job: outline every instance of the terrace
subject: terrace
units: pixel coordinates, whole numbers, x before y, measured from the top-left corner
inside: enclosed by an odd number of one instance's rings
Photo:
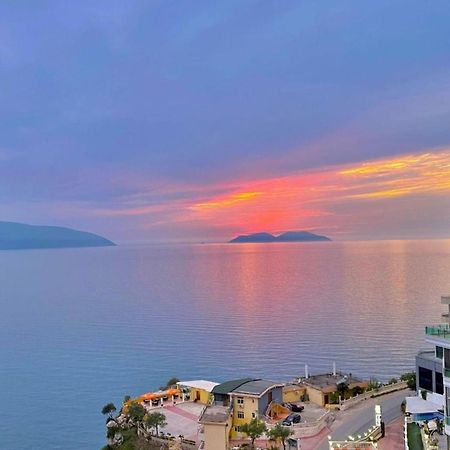
[[[450,324],[439,324],[437,325],[426,326],[425,329],[425,334],[429,336],[433,336],[446,339],[450,339]]]

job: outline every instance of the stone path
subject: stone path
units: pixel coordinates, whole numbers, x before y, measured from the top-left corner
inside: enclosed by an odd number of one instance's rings
[[[197,422],[198,418],[199,417],[194,414],[190,413],[176,406],[165,406],[162,410],[162,411],[166,410],[174,413],[179,415],[183,417],[194,421]]]
[[[404,450],[404,437],[403,426],[404,420],[403,416],[394,421],[387,425],[385,431],[385,437],[378,441],[378,446],[379,450]]]

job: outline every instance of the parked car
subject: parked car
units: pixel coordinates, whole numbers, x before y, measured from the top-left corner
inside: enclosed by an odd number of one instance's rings
[[[301,418],[300,414],[296,413],[292,413],[288,416],[282,421],[282,425],[285,426],[290,426],[301,422]]]
[[[302,412],[304,410],[304,406],[302,405],[298,405],[294,403],[288,403],[290,409],[294,412]]]

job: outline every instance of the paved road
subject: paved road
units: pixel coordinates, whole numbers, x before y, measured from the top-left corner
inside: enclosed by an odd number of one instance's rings
[[[354,435],[363,434],[369,428],[374,425],[375,417],[374,409],[376,404],[382,405],[382,416],[385,423],[387,424],[398,418],[401,414],[400,406],[405,396],[414,395],[410,390],[405,390],[367,400],[356,406],[346,411],[338,412],[335,422],[332,424],[330,434],[334,440],[344,440],[350,435]],[[329,450],[328,440],[326,438],[318,445],[317,450]]]

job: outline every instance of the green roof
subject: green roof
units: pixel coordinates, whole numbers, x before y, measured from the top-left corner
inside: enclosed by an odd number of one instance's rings
[[[212,394],[220,394],[224,395],[228,394],[238,388],[244,384],[252,381],[256,381],[256,379],[252,378],[245,378],[243,379],[233,380],[222,383],[214,387],[212,391],[211,390]]]

